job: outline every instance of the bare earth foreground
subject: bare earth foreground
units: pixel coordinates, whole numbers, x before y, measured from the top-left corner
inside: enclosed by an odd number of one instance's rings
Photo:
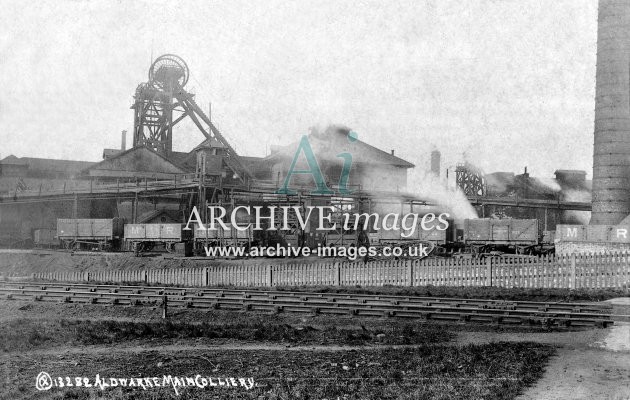
[[[275,315],[244,313],[173,311],[170,320],[173,325],[164,326],[159,309],[115,306],[89,306],[0,300],[0,399],[88,399],[229,398],[316,399],[413,398],[524,399],[630,399],[630,323],[627,317],[619,317],[611,328],[567,332],[550,332],[468,325],[449,325],[373,318]],[[173,388],[145,390],[62,388],[39,391],[35,389],[36,375],[42,371],[74,376],[149,376],[202,374],[229,377],[254,377],[257,390],[219,389],[210,392],[187,388],[176,395]],[[52,252],[3,253],[0,257],[0,275],[29,274],[36,271],[52,271],[199,267],[210,261],[152,258],[139,259],[125,255],[81,256]],[[630,316],[630,297],[608,300],[614,304],[614,314]]]
[[[529,341],[557,345],[556,355],[552,356],[543,377],[517,399],[524,400],[549,399],[630,399],[630,322],[616,322],[612,328],[574,332],[534,333],[505,333],[465,332],[459,335],[459,343],[480,343],[496,341]]]
[[[561,341],[557,354],[551,360],[542,379],[521,398],[530,399],[630,399],[630,322],[616,322],[614,326],[592,336],[588,335],[572,335]],[[623,298],[611,300],[615,307],[627,315],[630,308],[630,298]],[[547,343],[552,343],[551,338],[547,338]]]
[[[343,317],[337,318],[278,315],[273,317],[250,313],[174,311],[171,319],[175,333],[155,328],[164,324],[157,309],[137,307],[91,306],[1,300],[0,305],[0,367],[4,376],[0,397],[9,399],[168,398],[199,399],[203,398],[344,399],[380,398],[559,399],[630,399],[630,323],[617,322],[613,328],[567,332],[545,332],[466,325],[424,324],[397,320]],[[117,376],[188,376],[196,373],[212,376],[256,379],[257,390],[249,391],[240,388],[205,390],[185,388],[177,395],[172,388],[120,389],[53,388],[48,391],[35,391],[35,378],[43,370],[54,376]],[[195,330],[202,319],[210,322],[202,330]]]

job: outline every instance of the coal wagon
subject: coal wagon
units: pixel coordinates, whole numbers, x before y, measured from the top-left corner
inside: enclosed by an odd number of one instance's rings
[[[61,246],[67,249],[78,250],[82,249],[95,250],[116,250],[120,249],[124,231],[124,219],[120,218],[113,218],[109,219],[57,219],[57,237]]]
[[[524,254],[532,252],[539,245],[539,231],[537,219],[464,219],[463,237],[464,243],[467,249],[476,254],[489,253],[495,251],[511,253]]]
[[[57,231],[54,229],[46,229],[42,228],[40,229],[36,229],[33,234],[33,240],[35,248],[55,248],[59,246],[59,241],[57,238]]]
[[[174,252],[176,244],[181,243],[192,244],[193,235],[192,230],[185,230],[185,224],[175,223],[147,223],[145,224],[126,224],[124,227],[124,238],[127,250],[133,250],[136,255],[143,252],[150,251],[157,247],[163,247],[166,252]]]
[[[224,229],[221,225],[216,226],[216,229],[200,229],[198,226],[194,231],[194,241],[201,246],[227,246],[236,247],[247,246],[253,241],[253,229],[251,225],[246,228],[248,229],[237,229],[230,223],[225,223],[227,229]]]

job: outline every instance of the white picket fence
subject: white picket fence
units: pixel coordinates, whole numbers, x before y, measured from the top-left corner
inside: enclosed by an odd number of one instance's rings
[[[445,286],[482,286],[534,288],[628,288],[630,284],[630,258],[627,252],[606,254],[535,257],[509,257],[478,259],[452,258],[442,258],[408,261],[348,262],[299,263],[276,265],[256,265],[212,266],[199,268],[82,272],[58,272],[33,274],[32,279],[74,282],[99,282],[165,284],[188,286],[250,286],[254,287],[318,285],[345,286],[424,286],[428,285]]]

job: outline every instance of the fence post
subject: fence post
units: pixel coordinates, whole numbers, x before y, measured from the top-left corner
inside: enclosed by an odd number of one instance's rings
[[[487,257],[485,262],[486,266],[486,286],[490,286],[491,287],[493,285],[492,280],[492,259],[491,257]]]
[[[208,272],[208,268],[206,267],[205,266],[202,270],[202,286],[207,287],[209,284]]]
[[[340,264],[339,262],[335,262],[334,267],[334,285],[339,287],[341,279],[340,278]]]
[[[570,287],[571,289],[575,289],[576,285],[576,254],[572,252],[570,260],[571,264],[571,274]]]
[[[147,270],[144,270],[143,273],[143,281],[146,285],[148,282],[148,275]]]
[[[166,319],[168,316],[168,312],[167,297],[168,296],[164,295],[162,301],[162,319]]]
[[[86,282],[89,282],[89,272],[85,271],[87,272],[84,272],[83,280]]]
[[[413,261],[408,260],[406,261],[407,269],[407,278],[408,286],[413,286]]]
[[[273,281],[272,270],[271,265],[267,265],[266,268],[266,283],[268,287],[272,287],[273,285]]]

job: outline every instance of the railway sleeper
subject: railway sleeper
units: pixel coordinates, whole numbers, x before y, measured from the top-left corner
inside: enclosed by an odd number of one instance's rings
[[[394,317],[396,314],[396,312],[391,310],[387,310],[383,311],[383,316],[389,318]]]
[[[459,319],[460,322],[462,323],[466,323],[470,321],[471,317],[471,315],[469,314],[460,314]]]

